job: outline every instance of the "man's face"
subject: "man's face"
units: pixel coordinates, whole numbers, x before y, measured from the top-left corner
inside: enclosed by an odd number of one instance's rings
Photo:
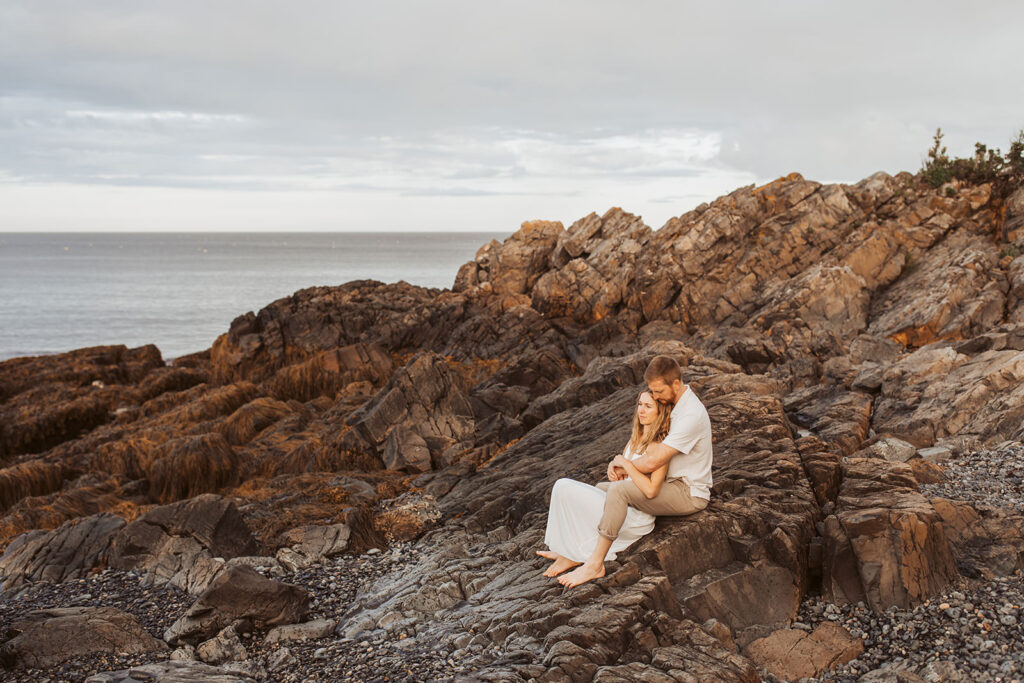
[[[665,404],[674,405],[681,387],[681,382],[675,379],[671,385],[658,378],[657,378],[648,383],[648,387],[651,394],[658,402]]]

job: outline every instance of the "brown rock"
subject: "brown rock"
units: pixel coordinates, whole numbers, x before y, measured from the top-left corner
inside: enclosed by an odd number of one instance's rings
[[[238,481],[240,472],[240,462],[235,452],[219,432],[170,440],[156,449],[146,472],[150,485],[151,496],[162,503],[166,503],[221,489]]]
[[[795,617],[799,607],[800,595],[794,574],[785,568],[769,563],[760,563],[754,566],[736,566],[695,576],[679,588],[681,594],[680,601],[688,611],[703,620],[714,618],[726,624],[733,632],[738,645],[743,648],[765,630],[769,631],[791,621]]]
[[[230,566],[217,577],[182,617],[177,620],[164,634],[164,640],[173,645],[184,643],[196,644],[209,638],[236,620],[247,619],[258,629],[299,622],[307,614],[309,598],[305,590],[296,586],[265,578],[249,567],[243,566]]]
[[[919,603],[944,589],[959,576],[941,517],[924,496],[916,491],[916,481],[909,466],[875,459],[847,459],[844,464],[843,480],[836,512],[824,520],[824,562],[822,592],[826,599],[838,603],[865,601],[874,610],[883,610],[891,606],[908,607]]]
[[[219,664],[231,661],[248,661],[248,654],[234,626],[228,626],[220,631],[215,637],[205,641],[196,646],[196,654],[199,659],[210,664]]]
[[[1004,576],[1024,567],[1024,515],[1012,509],[986,509],[976,510],[966,503],[937,498],[930,501],[941,518],[948,537],[961,557],[970,558],[975,568],[980,569],[982,574]]]
[[[888,289],[872,306],[872,321],[868,332],[892,338],[907,346],[920,346],[942,339],[961,339],[968,338],[995,325],[1001,320],[1005,303],[1005,296],[998,283],[990,274],[999,255],[994,245],[983,243],[963,230],[953,234],[943,243],[922,256],[912,272]]]
[[[164,365],[159,351],[152,345],[130,350],[123,346],[93,347],[51,356],[16,358],[0,363],[0,462],[16,454],[42,452],[107,422],[112,418],[111,411],[128,393],[123,384],[137,382],[153,369]]]
[[[393,361],[380,345],[358,343],[317,353],[307,360],[283,367],[266,383],[268,393],[281,400],[293,399],[308,401],[320,396],[334,397],[340,390],[354,382],[368,382],[373,386],[379,386],[385,383],[393,370]]]
[[[6,668],[40,668],[49,667],[71,658],[95,653],[118,654],[139,654],[168,649],[164,643],[149,635],[134,616],[110,607],[73,607],[32,611],[10,625],[9,632],[15,634],[0,645],[0,660]]]
[[[776,631],[769,636],[750,643],[744,651],[759,667],[766,669],[775,676],[784,680],[794,680],[819,676],[855,658],[864,652],[863,642],[857,638],[853,638],[845,628],[831,622],[824,622],[811,633],[793,629],[784,629]]]
[[[908,462],[918,454],[918,449],[914,445],[900,439],[892,437],[883,437],[857,452],[854,457],[872,458],[871,457],[884,459],[891,462]]]
[[[811,430],[823,441],[829,444],[839,454],[848,455],[856,451],[867,437],[870,424],[872,401],[870,396],[857,392],[848,392],[837,386],[819,385],[795,391],[786,397],[784,404],[786,410],[796,424]]]
[[[988,438],[1019,439],[1024,435],[1024,353],[1012,350],[987,351],[970,358],[942,345],[933,345],[919,350],[900,360],[886,372],[881,395],[877,401],[873,424],[876,431],[887,431],[920,447],[932,445],[937,439],[955,435],[984,435]]]
[[[547,267],[551,253],[564,229],[560,222],[538,221],[523,222],[520,229],[499,245],[493,242],[478,251],[476,262],[477,269],[475,275],[468,270],[462,271],[455,291],[461,291],[460,287],[466,287],[472,281],[490,284],[493,292],[497,294],[527,294]]]
[[[438,455],[449,445],[472,437],[474,429],[474,417],[472,407],[461,387],[460,380],[444,358],[436,354],[418,354],[404,367],[399,369],[373,399],[357,411],[348,421],[370,451],[381,456],[386,452],[393,464],[421,471],[429,468],[429,461],[423,457],[422,446],[427,445],[431,456]],[[398,426],[405,429],[392,438],[392,433]],[[413,438],[412,433],[421,437],[423,444]],[[352,447],[359,448],[358,442],[353,442]]]
[[[36,459],[20,463],[0,470],[0,512],[6,511],[10,507],[25,497],[45,495],[61,488],[64,483],[65,475],[65,467],[58,463],[48,463],[40,459]]]
[[[106,513],[101,513],[93,516],[71,520],[52,531],[32,531],[16,538],[7,546],[0,560],[0,590],[9,590],[27,582],[44,581],[59,583],[70,579],[83,577],[94,567],[103,562],[114,534],[126,524],[122,518]]]
[[[265,397],[256,399],[239,408],[221,423],[220,431],[230,445],[241,445],[249,442],[262,431],[284,417],[290,415],[293,411],[286,403],[270,398]]]

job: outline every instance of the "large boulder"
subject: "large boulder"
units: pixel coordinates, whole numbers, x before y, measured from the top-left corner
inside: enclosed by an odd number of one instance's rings
[[[226,568],[206,589],[184,615],[168,628],[163,639],[172,645],[187,643],[195,645],[212,637],[237,620],[246,619],[257,629],[301,622],[308,612],[309,596],[306,590],[297,586],[266,578],[247,566],[237,565]]]
[[[794,629],[782,629],[751,643],[743,652],[761,668],[784,680],[795,680],[820,676],[824,673],[855,658],[864,652],[863,641],[850,635],[843,627],[831,622],[825,622],[809,633]]]
[[[19,536],[9,544],[0,560],[0,590],[9,590],[27,582],[46,581],[57,583],[70,579],[83,577],[94,567],[103,562],[115,533],[125,526],[123,518],[107,513],[101,513],[92,516],[71,520],[52,531],[34,531]]]
[[[96,653],[117,654],[138,654],[167,650],[167,645],[147,633],[134,616],[110,607],[69,607],[33,611],[13,622],[7,629],[9,636],[0,646],[0,661],[6,668],[45,668],[78,656]]]
[[[204,494],[188,500],[154,508],[122,529],[113,539],[110,556],[111,567],[146,570],[148,581],[158,584],[168,583],[194,594],[203,590],[222,568],[224,559],[257,554],[258,544],[232,501],[214,494]]]
[[[907,607],[919,604],[959,579],[954,553],[946,534],[942,516],[917,489],[917,482],[909,465],[876,459],[848,458],[843,465],[842,484],[835,513],[824,520],[824,560],[822,593],[825,598],[838,604],[863,602],[878,612],[892,606]]]

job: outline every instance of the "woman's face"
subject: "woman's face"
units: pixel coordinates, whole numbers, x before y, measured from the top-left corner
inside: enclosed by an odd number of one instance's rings
[[[655,400],[651,394],[647,392],[643,392],[638,398],[637,409],[637,415],[640,423],[645,426],[653,423],[657,416],[658,408]]]

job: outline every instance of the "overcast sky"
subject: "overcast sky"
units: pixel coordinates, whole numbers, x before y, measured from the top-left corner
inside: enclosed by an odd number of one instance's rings
[[[876,171],[918,170],[936,127],[942,126],[951,153],[966,155],[977,139],[1004,149],[1024,123],[1024,2],[1001,2],[652,1],[378,2],[188,2],[0,0],[0,231],[85,230],[514,230],[522,220],[544,218],[566,221],[616,205],[643,216],[651,227],[742,185],[764,182],[794,170],[820,182],[854,182]]]

